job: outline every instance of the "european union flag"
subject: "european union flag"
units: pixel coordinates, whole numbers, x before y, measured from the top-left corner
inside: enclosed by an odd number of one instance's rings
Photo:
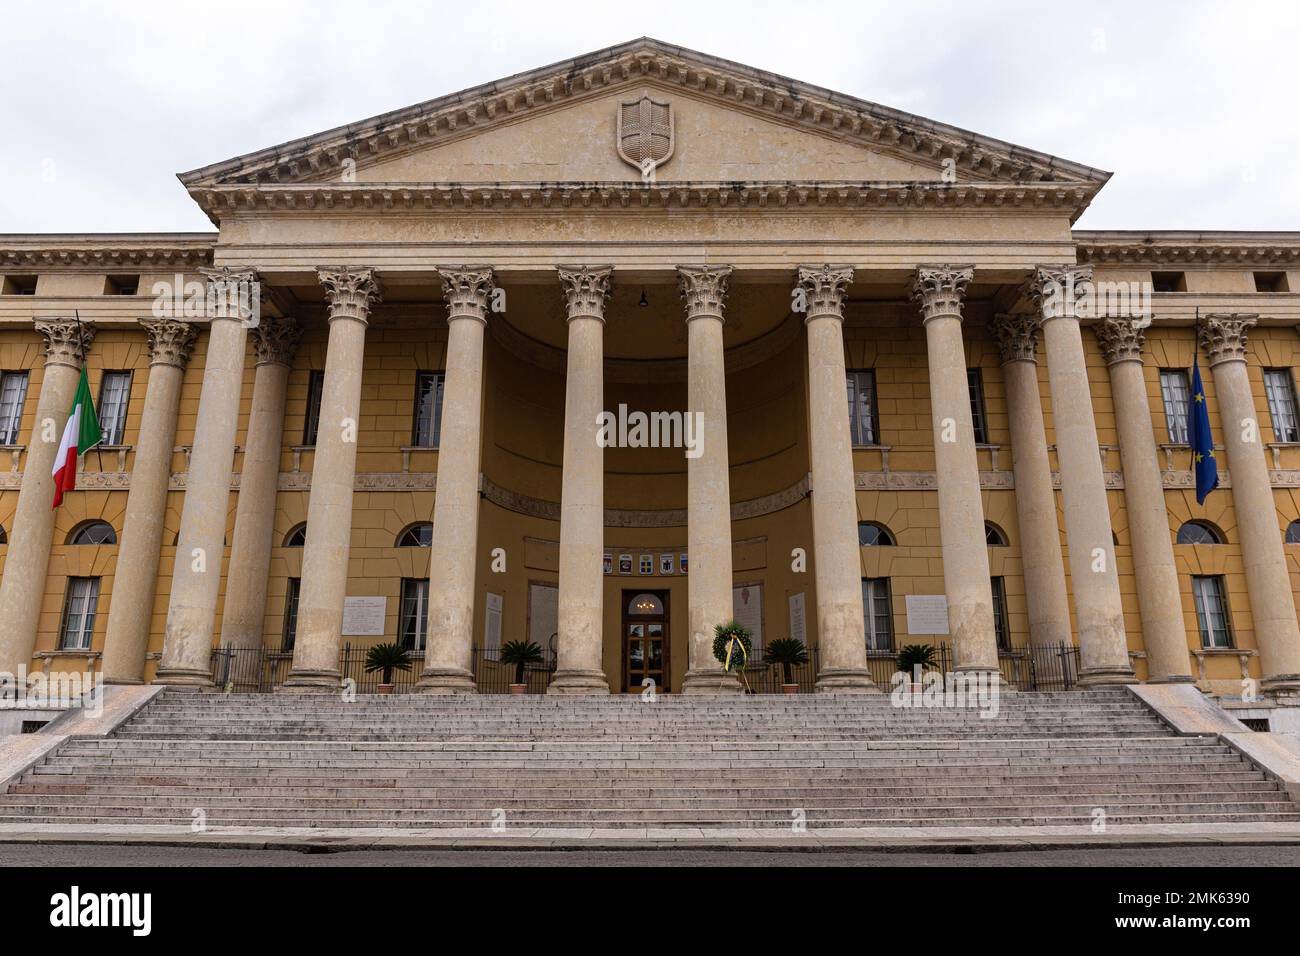
[[[1189,434],[1196,485],[1197,504],[1202,504],[1210,492],[1218,487],[1219,482],[1215,455],[1204,391],[1198,363],[1194,356],[1191,392],[1188,415]]]

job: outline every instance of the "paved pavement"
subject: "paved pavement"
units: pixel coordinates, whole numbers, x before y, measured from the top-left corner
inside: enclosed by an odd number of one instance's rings
[[[1081,848],[987,852],[899,852],[826,849],[821,851],[665,850],[364,850],[308,853],[295,850],[83,844],[0,844],[0,867],[95,866],[142,867],[162,866],[347,867],[439,866],[444,867],[576,867],[673,866],[802,867],[837,866],[870,867],[1046,867],[1201,866],[1250,867],[1300,866],[1300,846],[1220,846]]]

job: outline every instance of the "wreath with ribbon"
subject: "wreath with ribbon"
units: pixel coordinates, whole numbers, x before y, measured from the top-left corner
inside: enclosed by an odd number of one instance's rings
[[[723,670],[728,673],[742,674],[752,653],[752,643],[749,631],[734,620],[723,624],[716,625],[713,646],[714,658],[723,664]]]

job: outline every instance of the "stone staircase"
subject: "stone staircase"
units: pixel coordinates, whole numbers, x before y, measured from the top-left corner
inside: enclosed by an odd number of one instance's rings
[[[1177,736],[1137,699],[1123,690],[1003,695],[998,717],[983,720],[976,709],[904,709],[891,706],[889,696],[809,696],[611,698],[364,696],[352,702],[325,695],[214,695],[167,691],[106,738],[72,738],[0,794],[0,823],[187,825],[201,808],[210,827],[487,828],[500,819],[510,828],[785,828],[803,818],[809,827],[1047,826],[1090,828],[1099,807],[1110,824],[1300,822],[1300,809],[1277,784],[1217,738]]]

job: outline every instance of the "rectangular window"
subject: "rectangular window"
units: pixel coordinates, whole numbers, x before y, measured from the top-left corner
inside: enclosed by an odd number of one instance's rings
[[[301,578],[289,578],[285,605],[282,647],[283,651],[292,651],[295,646]]]
[[[1202,648],[1233,648],[1233,640],[1229,618],[1223,577],[1218,574],[1192,577],[1195,606]]]
[[[28,384],[28,373],[24,371],[2,371],[0,375],[0,445],[14,445],[18,443],[21,422]]]
[[[10,275],[0,277],[0,294],[11,295],[36,295],[37,275]]]
[[[1152,291],[1159,293],[1187,292],[1186,277],[1184,272],[1152,272]]]
[[[417,378],[414,405],[412,443],[415,447],[438,448],[440,433],[440,421],[443,399],[443,376],[437,373],[427,372],[419,372]]]
[[[892,615],[888,578],[863,578],[862,583],[862,591],[867,649],[873,651],[889,651],[893,650]]]
[[[104,371],[102,379],[97,410],[103,438],[103,444],[111,446],[123,444],[131,383],[131,371]]]
[[[1168,430],[1168,441],[1173,444],[1187,444],[1189,440],[1188,423],[1188,408],[1190,396],[1190,387],[1187,371],[1182,369],[1161,369],[1159,373],[1160,386]]]
[[[874,372],[870,370],[856,370],[847,372],[847,395],[851,432],[851,441],[854,446],[866,446],[880,444],[879,435],[876,394]]]
[[[977,444],[988,444],[987,419],[981,369],[971,367],[968,371],[968,386],[970,398],[974,439]]]
[[[317,439],[323,390],[324,372],[320,370],[311,370],[309,378],[306,417],[304,427],[303,446],[314,447]]]
[[[100,577],[69,577],[59,637],[59,648],[66,650],[90,650],[93,633],[100,587]]]
[[[1290,369],[1264,369],[1264,379],[1266,394],[1276,442],[1300,442],[1300,426],[1297,422],[1295,387]]]
[[[425,647],[428,611],[429,588],[430,582],[427,578],[413,579],[408,578],[402,580],[399,628],[399,638],[401,646],[408,651],[423,651]]]
[[[1004,578],[1000,576],[991,577],[991,588],[996,640],[999,650],[1009,651],[1011,647]]]
[[[1286,272],[1254,272],[1253,277],[1256,292],[1265,293],[1277,293],[1289,291]]]

